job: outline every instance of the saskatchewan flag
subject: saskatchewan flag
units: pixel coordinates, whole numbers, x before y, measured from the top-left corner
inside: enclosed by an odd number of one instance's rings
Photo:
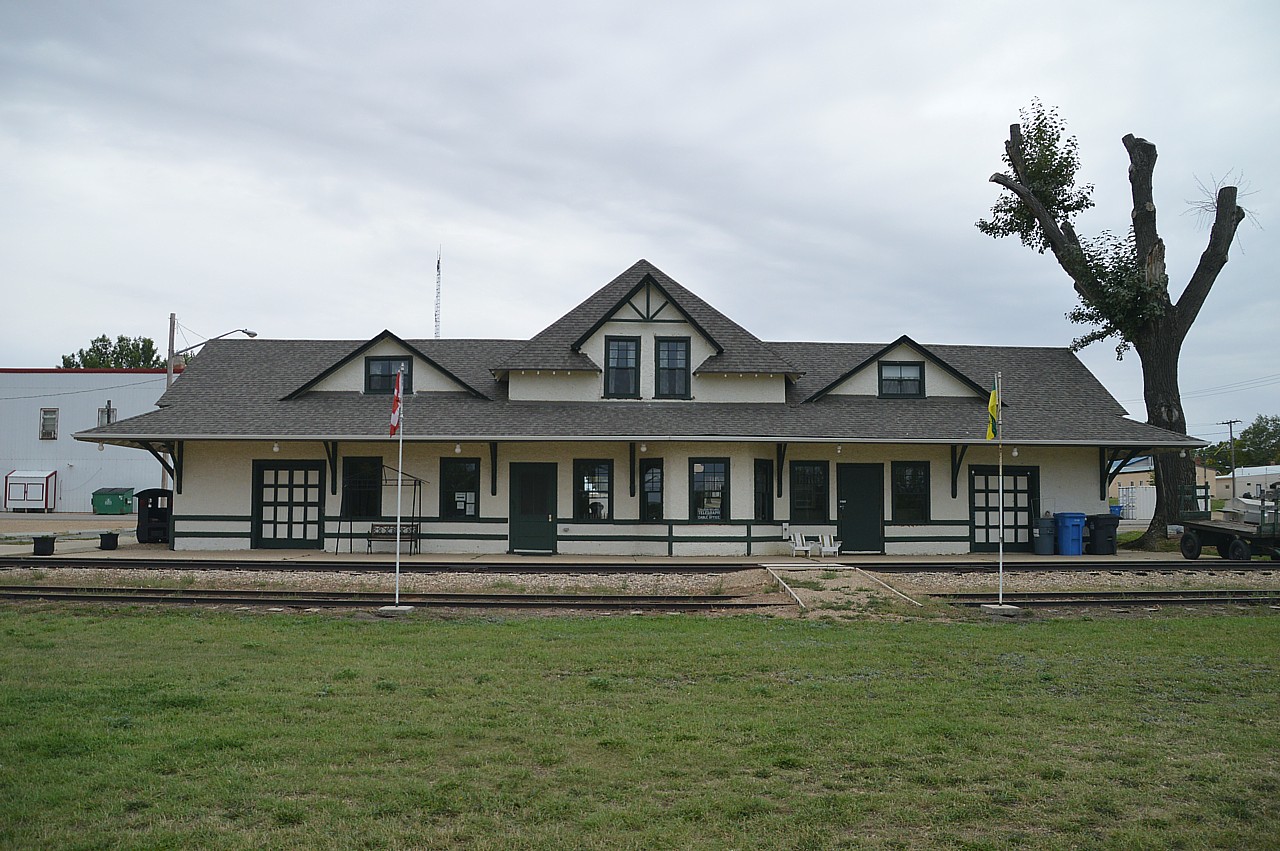
[[[999,395],[999,384],[997,379],[992,388],[989,399],[988,408],[989,417],[986,438],[988,440],[992,440],[996,438],[998,434],[999,406],[1000,406]]]

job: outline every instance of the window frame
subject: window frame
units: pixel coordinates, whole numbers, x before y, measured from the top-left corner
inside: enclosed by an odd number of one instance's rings
[[[692,399],[691,374],[692,370],[691,361],[691,337],[654,337],[654,399]],[[683,344],[684,367],[663,367],[661,361],[664,344]],[[662,384],[663,376],[669,374],[681,374],[684,388],[682,393],[662,392]]]
[[[369,395],[393,395],[396,370],[392,370],[389,374],[375,374],[370,370],[374,363],[398,363],[402,362],[406,364],[405,377],[402,388],[402,395],[408,395],[413,393],[413,357],[408,355],[401,356],[367,356],[364,360],[364,394]],[[380,380],[385,378],[389,379],[388,385],[385,389],[373,386],[375,377]]]
[[[641,337],[634,336],[606,335],[604,343],[604,378],[603,397],[611,399],[641,399],[640,384],[640,369],[642,346]],[[631,343],[634,347],[634,361],[631,367],[620,367],[611,365],[611,346],[616,343]],[[634,392],[628,393],[622,393],[612,392],[613,383],[610,378],[620,372],[632,372],[634,376]]]
[[[730,505],[731,464],[729,457],[690,457],[689,462],[689,523],[727,523],[731,520]],[[719,464],[724,466],[724,478],[720,498],[719,517],[699,517],[698,492],[696,480],[697,466],[701,465],[705,467],[708,464]]]
[[[924,398],[926,394],[925,381],[925,361],[880,361],[878,365],[878,393],[880,398]],[[886,389],[887,382],[897,382],[910,381],[915,379],[905,379],[901,377],[886,379],[885,374],[885,367],[916,367],[919,371],[919,391],[910,393],[898,391],[892,392]]]
[[[664,458],[642,458],[639,463],[640,496],[639,515],[640,522],[665,522],[665,481]],[[656,471],[658,475],[656,492],[658,496],[656,517],[648,516],[648,510],[653,504],[646,499],[647,495],[654,492],[649,486],[648,474],[652,471]]]
[[[613,521],[614,495],[615,488],[614,463],[612,459],[595,458],[597,459],[573,459],[573,522],[593,523]],[[584,487],[589,468],[601,466],[607,471],[606,491],[587,491]],[[597,503],[590,502],[590,493],[604,493],[605,497],[604,510],[601,516],[592,518],[589,505]]]
[[[481,471],[481,459],[477,457],[440,457],[439,501],[438,512],[441,520],[458,521],[471,521],[480,519]],[[467,514],[465,507],[461,513],[457,510],[457,496],[460,492],[472,496],[475,510],[475,514]],[[469,477],[462,483],[468,485],[467,490],[449,485],[454,475],[465,475]],[[474,464],[473,470],[467,468]],[[474,480],[470,478],[473,474]]]
[[[891,523],[909,525],[931,522],[931,488],[930,461],[893,461],[891,465],[890,490]],[[923,471],[920,479],[921,483],[917,490],[905,491],[900,489],[900,473],[910,469]],[[899,503],[908,498],[918,498],[922,501],[920,517],[904,515],[904,510],[910,506]]]
[[[58,440],[59,408],[41,408],[39,413],[38,428],[39,440]],[[46,419],[50,420],[51,426],[47,431],[46,426]]]
[[[830,524],[830,464],[826,460],[805,460],[794,460],[790,462],[789,487],[789,514],[791,523],[814,524]],[[798,505],[797,495],[808,489],[810,484],[815,485],[812,496],[813,508],[801,509]],[[805,469],[820,471],[820,475],[800,487],[798,472]],[[820,488],[821,494],[815,492]]]
[[[378,520],[382,517],[383,471],[384,462],[382,456],[345,456],[343,460],[341,501],[339,507],[341,519],[358,520]],[[369,501],[373,503],[371,511],[356,514],[351,504],[354,500],[349,497],[348,488],[352,487],[357,476],[357,471],[348,468],[354,463],[376,465],[376,485],[369,490]],[[367,470],[359,472],[367,473]]]

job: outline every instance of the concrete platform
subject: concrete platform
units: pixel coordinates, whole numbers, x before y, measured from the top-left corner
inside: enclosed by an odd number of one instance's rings
[[[366,561],[381,565],[394,561],[394,553],[334,552],[310,550],[171,551],[166,544],[138,544],[135,537],[137,515],[101,515],[70,513],[36,514],[0,513],[0,556],[32,556],[34,535],[55,535],[55,554],[104,559],[165,559],[280,562]],[[838,563],[850,565],[883,563],[942,564],[969,563],[995,565],[995,553],[970,553],[951,555],[846,555],[826,559],[770,554],[747,556],[683,556],[573,555],[527,556],[508,554],[428,553],[401,554],[401,564],[425,564],[442,563],[490,565],[511,563],[550,562],[561,564],[674,564],[757,565],[762,563],[799,567]],[[1091,557],[1049,557],[1026,553],[1006,553],[1006,565],[1037,563],[1050,567],[1056,562]],[[1118,555],[1101,557],[1125,563],[1174,559],[1179,554],[1121,551]],[[110,551],[98,549],[102,532],[119,533],[118,549]],[[1146,528],[1145,522],[1123,520],[1137,528]]]

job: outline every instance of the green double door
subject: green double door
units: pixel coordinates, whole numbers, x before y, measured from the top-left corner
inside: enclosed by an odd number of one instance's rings
[[[514,553],[548,554],[557,552],[556,517],[556,502],[557,482],[556,465],[552,463],[510,463],[509,550]]]

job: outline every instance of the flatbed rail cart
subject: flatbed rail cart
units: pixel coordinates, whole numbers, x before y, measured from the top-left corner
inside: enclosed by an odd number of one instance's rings
[[[1183,511],[1184,529],[1180,544],[1181,552],[1185,559],[1193,560],[1199,557],[1203,547],[1214,546],[1222,558],[1237,561],[1248,561],[1255,555],[1269,555],[1272,560],[1280,560],[1280,498],[1260,499],[1258,523],[1253,523],[1243,520],[1211,520],[1208,511]],[[1198,500],[1192,505],[1199,506]]]

